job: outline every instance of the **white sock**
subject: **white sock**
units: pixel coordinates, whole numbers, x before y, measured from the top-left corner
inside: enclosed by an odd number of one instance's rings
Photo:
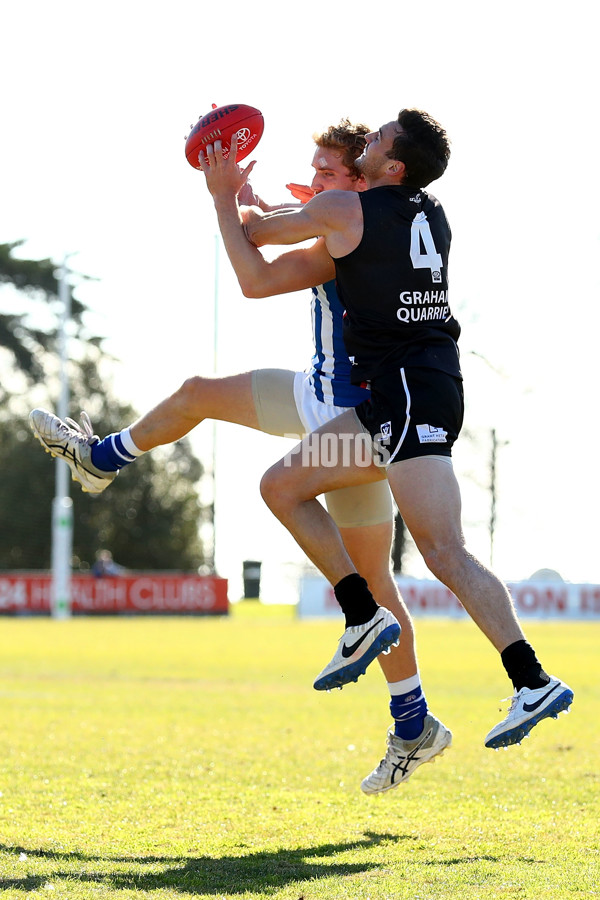
[[[417,671],[415,675],[403,680],[391,683],[387,682],[391,697],[406,694],[417,689],[421,684],[419,672]]]
[[[134,457],[138,457],[147,451],[140,450],[136,445],[131,435],[131,430],[129,427],[122,430],[119,435],[121,439],[124,448]]]

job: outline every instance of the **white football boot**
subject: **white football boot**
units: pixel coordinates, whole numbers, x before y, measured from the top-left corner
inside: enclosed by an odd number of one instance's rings
[[[332,660],[322,671],[314,682],[314,689],[319,690],[327,690],[357,681],[359,676],[365,673],[367,667],[381,652],[389,652],[390,647],[398,645],[401,631],[398,621],[389,610],[379,607],[375,615],[364,625],[347,627],[339,642],[338,647]]]
[[[565,683],[552,676],[548,684],[536,689],[523,688],[513,694],[506,718],[492,729],[485,738],[485,746],[494,749],[518,743],[528,736],[531,729],[546,717],[558,718],[559,711],[568,712],[573,699],[573,692]]]
[[[29,416],[30,427],[46,451],[54,457],[64,459],[70,467],[73,479],[81,484],[83,491],[95,494],[101,493],[117,477],[118,471],[103,471],[94,466],[91,460],[91,448],[99,439],[93,432],[89,417],[86,412],[81,412],[82,426],[69,418],[64,422],[53,414],[43,409],[34,409]]]
[[[423,732],[413,740],[405,740],[395,735],[393,725],[388,731],[387,739],[388,745],[386,754],[379,764],[361,783],[361,788],[365,794],[373,794],[385,792],[408,780],[415,770],[424,763],[433,762],[435,757],[451,746],[452,734],[438,719],[429,714],[425,716]]]

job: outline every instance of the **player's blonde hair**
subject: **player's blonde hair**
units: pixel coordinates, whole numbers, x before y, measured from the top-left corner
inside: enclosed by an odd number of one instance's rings
[[[324,149],[340,152],[342,156],[342,161],[354,179],[358,179],[361,174],[355,165],[355,161],[362,153],[366,145],[365,136],[371,131],[365,124],[352,124],[348,118],[343,118],[338,125],[332,125],[322,134],[314,133],[313,138],[317,146]]]

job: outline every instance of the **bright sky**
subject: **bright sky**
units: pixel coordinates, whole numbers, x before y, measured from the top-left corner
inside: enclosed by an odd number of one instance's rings
[[[95,311],[88,325],[124,363],[115,370],[115,391],[143,412],[192,374],[213,372],[216,222],[203,177],[184,160],[184,137],[193,123],[215,103],[248,103],[262,109],[266,132],[255,154],[254,187],[270,202],[288,199],[285,183],[310,179],[311,134],[346,115],[376,128],[406,106],[424,107],[448,129],[454,147],[448,172],[431,188],[445,206],[454,233],[450,267],[451,305],[464,330],[461,340],[467,402],[466,431],[454,458],[464,493],[464,518],[468,547],[489,563],[489,493],[482,488],[489,479],[490,428],[495,427],[500,441],[494,569],[505,579],[523,579],[542,567],[557,569],[566,580],[599,582],[597,451],[600,425],[596,396],[599,281],[597,59],[595,7],[586,0],[490,4],[466,0],[370,7],[311,5],[283,14],[281,3],[262,0],[242,8],[173,1],[164,5],[108,0],[100,9],[82,2],[19,2],[3,11],[0,65],[3,86],[0,242],[28,238],[25,255],[61,259],[64,252],[78,252],[73,264],[101,281],[79,287],[78,297]],[[242,559],[262,559],[265,591],[276,598],[279,579],[304,557],[258,498],[259,475],[288,448],[285,441],[221,424],[217,428],[217,563],[238,598]],[[223,375],[271,365],[303,370],[311,356],[308,294],[255,301],[242,298],[223,252],[218,279],[217,372]],[[205,422],[193,436],[197,451],[210,466],[212,426]],[[409,574],[426,574],[416,559]]]

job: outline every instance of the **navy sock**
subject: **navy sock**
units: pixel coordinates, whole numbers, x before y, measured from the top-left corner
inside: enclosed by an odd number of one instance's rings
[[[404,694],[392,696],[390,703],[390,712],[395,721],[394,734],[404,740],[412,740],[418,737],[423,730],[425,717],[428,710],[426,699],[419,684],[417,689]]]
[[[91,450],[91,460],[94,466],[103,471],[116,471],[129,464],[137,458],[124,447],[120,433],[114,433],[93,444]]]
[[[352,573],[344,578],[334,586],[334,592],[337,600],[344,613],[347,627],[365,624],[377,613],[378,607],[364,579],[357,573]]]
[[[520,690],[524,687],[532,689],[542,687],[550,682],[550,677],[543,669],[537,658],[534,650],[526,640],[520,640],[513,643],[503,650],[501,654],[502,661],[508,675],[511,680],[516,691]]]

